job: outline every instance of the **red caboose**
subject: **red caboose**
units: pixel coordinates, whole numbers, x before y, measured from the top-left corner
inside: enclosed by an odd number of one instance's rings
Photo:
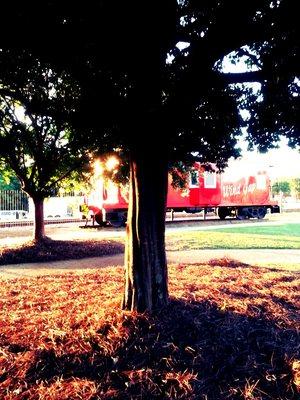
[[[226,216],[235,215],[238,219],[253,218],[264,218],[269,208],[272,213],[280,212],[278,204],[271,200],[271,185],[269,177],[265,171],[260,171],[255,174],[233,179],[226,174],[222,174],[221,193],[221,200],[218,206],[218,214],[221,219],[225,219]]]
[[[227,174],[218,173],[215,167],[212,164],[209,171],[205,171],[199,163],[195,163],[190,175],[186,189],[173,188],[172,183],[172,179],[170,175],[169,180],[167,202],[167,210],[178,212],[196,213],[203,210],[214,209],[222,220],[229,216],[234,216],[240,219],[249,218],[263,218],[269,208],[271,212],[279,212],[279,206],[274,202],[270,200],[270,180],[265,172],[261,172],[248,176],[239,177],[232,179]],[[86,199],[86,203],[93,214],[95,219],[98,224],[103,224],[108,223],[114,226],[121,226],[126,224],[128,203],[128,188],[117,185],[110,181],[105,181],[99,178],[96,189],[92,195]]]
[[[186,189],[175,189],[172,185],[172,179],[169,175],[169,180],[167,202],[167,209],[177,211],[183,211],[191,213],[196,213],[208,208],[216,208],[220,202],[221,198],[221,175],[217,173],[216,169],[212,164],[210,167],[210,171],[206,171],[199,163],[195,163],[194,167],[191,171]]]

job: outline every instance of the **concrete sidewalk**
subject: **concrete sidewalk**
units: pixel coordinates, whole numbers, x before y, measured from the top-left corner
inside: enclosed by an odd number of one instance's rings
[[[169,262],[176,263],[189,263],[206,262],[212,259],[218,259],[224,257],[240,261],[247,264],[256,265],[270,263],[270,264],[283,263],[299,264],[299,270],[300,268],[300,250],[290,249],[221,249],[207,250],[201,250],[179,251],[169,252],[167,253]]]
[[[250,265],[278,264],[282,263],[288,269],[288,264],[292,264],[295,271],[295,264],[300,272],[300,250],[289,249],[287,250],[250,249],[244,250],[235,250],[219,249],[217,250],[201,250],[179,251],[171,251],[167,252],[168,264],[177,263],[205,263],[212,259],[219,259],[225,257],[231,259],[237,260]],[[108,266],[115,266],[123,264],[124,256],[122,253],[117,255],[71,260],[37,263],[29,263],[0,266],[0,278],[7,279],[11,279],[19,277],[25,277],[64,273],[69,272],[75,272],[100,268]]]

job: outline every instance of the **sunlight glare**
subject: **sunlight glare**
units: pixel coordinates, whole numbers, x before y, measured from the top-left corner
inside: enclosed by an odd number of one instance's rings
[[[104,169],[101,161],[99,160],[101,159],[96,159],[94,162],[94,172],[95,176],[97,176],[98,177],[103,175]]]
[[[119,160],[114,156],[112,156],[108,158],[105,164],[106,168],[109,171],[113,171],[119,164]]]

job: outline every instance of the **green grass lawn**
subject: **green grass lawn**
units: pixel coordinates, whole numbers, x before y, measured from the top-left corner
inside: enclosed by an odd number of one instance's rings
[[[283,236],[289,236],[300,237],[300,223],[287,223],[280,225],[270,225],[256,226],[238,227],[238,226],[231,228],[218,228],[218,231],[226,232],[231,233],[236,233],[249,234],[262,235]],[[211,229],[216,231],[217,229]]]
[[[274,225],[254,226],[211,229],[203,231],[196,231],[176,233],[167,233],[167,249],[172,250],[212,249],[249,249],[253,248],[262,249],[300,249],[300,224],[285,224],[281,225]]]
[[[195,231],[181,231],[173,232],[167,229],[166,236],[166,247],[167,251],[210,249],[300,249],[300,224],[287,223],[280,225],[276,225],[272,223],[263,223],[258,226],[254,226],[251,224],[244,226],[235,225],[231,227],[218,228],[205,226],[205,230],[199,226],[199,230]],[[39,245],[35,245],[31,242],[20,243],[9,247],[8,245],[0,247],[0,265],[12,264],[28,262],[33,262],[54,261],[72,259],[79,259],[87,257],[95,257],[122,253],[124,250],[124,237],[108,237],[104,240],[103,238],[84,240],[47,240]]]

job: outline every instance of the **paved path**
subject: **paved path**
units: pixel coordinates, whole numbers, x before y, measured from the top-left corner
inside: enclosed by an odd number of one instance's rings
[[[236,260],[252,265],[275,264],[283,263],[287,269],[289,264],[293,265],[293,271],[297,266],[300,272],[300,250],[266,250],[262,249],[232,250],[226,250],[220,249],[218,250],[201,250],[179,251],[170,251],[167,253],[168,263],[205,263],[212,259],[216,259],[225,257]],[[123,265],[123,254],[111,256],[88,258],[84,259],[37,263],[31,263],[0,266],[0,277],[5,279],[28,276],[36,276],[81,271],[109,266]]]
[[[168,261],[172,263],[198,263],[207,262],[212,259],[219,259],[224,257],[240,261],[244,263],[252,265],[273,264],[281,264],[279,263],[288,264],[299,265],[299,271],[300,269],[300,250],[290,249],[250,249],[217,249],[213,250],[202,250],[180,251],[168,252]]]

